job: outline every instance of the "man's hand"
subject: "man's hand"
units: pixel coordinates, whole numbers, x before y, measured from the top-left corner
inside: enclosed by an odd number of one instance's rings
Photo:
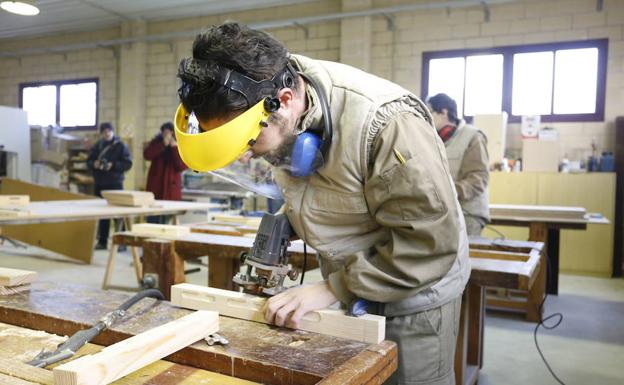
[[[99,160],[95,160],[94,163],[94,168],[97,170],[101,169],[101,164]]]
[[[175,138],[172,137],[169,145],[171,146],[169,147],[177,147],[177,140],[176,142]]]
[[[326,308],[338,301],[331,289],[327,281],[323,281],[312,284],[292,288],[267,300],[264,311],[267,322],[280,326],[286,326],[292,328],[298,328],[300,321],[305,314],[312,311]]]

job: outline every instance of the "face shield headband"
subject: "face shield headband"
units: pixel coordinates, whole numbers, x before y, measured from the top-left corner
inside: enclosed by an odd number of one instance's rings
[[[211,171],[227,166],[237,159],[254,144],[263,126],[271,113],[280,108],[279,100],[275,97],[280,88],[293,86],[296,72],[289,63],[282,72],[267,80],[256,81],[235,71],[206,61],[187,58],[180,63],[178,74],[183,84],[179,91],[182,100],[191,101],[190,105],[180,104],[176,112],[175,127],[178,149],[182,159],[192,170],[205,172]],[[246,111],[219,127],[204,132],[188,123],[192,112],[188,110],[201,105],[204,92],[216,86],[225,87],[243,96],[249,107]]]

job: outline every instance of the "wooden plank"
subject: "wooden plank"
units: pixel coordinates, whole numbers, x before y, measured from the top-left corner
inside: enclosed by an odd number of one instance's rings
[[[502,217],[510,217],[524,219],[544,218],[553,221],[562,219],[567,220],[576,220],[585,221],[586,210],[584,207],[566,206],[527,205],[505,204],[489,204],[490,215],[497,218]]]
[[[172,287],[171,300],[172,304],[176,306],[198,310],[216,310],[222,315],[259,322],[266,323],[262,309],[267,298],[242,293],[188,284],[180,284]],[[311,312],[304,316],[300,324],[300,330],[341,337],[373,344],[379,343],[385,339],[385,317],[369,314],[359,317],[352,317],[345,315],[344,311],[338,310],[325,309]]]
[[[23,284],[25,285],[11,286],[0,286],[0,296],[2,296],[16,294],[29,290],[31,285],[29,284]]]
[[[44,385],[53,385],[53,374],[51,371],[41,368],[34,367],[16,360],[8,359],[0,357],[0,373],[11,377]]]
[[[95,221],[89,220],[87,221],[68,222],[57,224],[42,224],[2,225],[2,233],[7,237],[61,254],[73,259],[89,263],[92,257],[95,234]],[[28,207],[31,215],[15,218],[21,221],[27,221],[36,211],[37,202],[44,201],[90,199],[90,196],[72,193],[8,178],[3,178],[0,187],[0,193],[13,195],[28,194],[31,202]],[[63,215],[67,216],[67,205]]]
[[[488,250],[470,249],[469,253],[471,258],[476,258],[495,259],[502,260],[521,261],[523,262],[528,260],[530,256],[526,253],[502,251]]]
[[[217,214],[212,216],[213,221],[217,223],[224,223],[240,225],[258,227],[261,221],[261,217],[251,217],[245,216],[225,215]]]
[[[0,286],[17,286],[27,284],[34,282],[37,278],[37,273],[33,271],[24,270],[0,267]]]
[[[108,203],[112,205],[116,205],[136,207],[144,207],[149,206],[155,203],[155,197],[153,193],[146,191],[124,190],[105,190],[101,192],[102,197],[107,200]]]
[[[15,195],[0,194],[0,206],[24,206],[30,204],[30,196],[25,194]]]
[[[132,231],[139,234],[154,235],[159,236],[157,235],[180,236],[190,234],[191,228],[187,226],[170,225],[162,224],[141,223],[137,224],[132,224]]]
[[[0,373],[0,385],[39,385],[39,384],[32,382],[24,380],[10,376]]]
[[[218,331],[219,317],[217,312],[199,311],[145,332],[103,349],[100,353],[85,356],[53,369],[55,385],[86,385],[107,384],[175,352],[209,335]]]

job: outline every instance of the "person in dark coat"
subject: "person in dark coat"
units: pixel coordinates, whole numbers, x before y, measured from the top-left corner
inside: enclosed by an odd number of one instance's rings
[[[101,190],[123,190],[124,173],[132,167],[132,160],[127,146],[115,135],[113,126],[110,122],[105,122],[100,125],[99,129],[101,138],[91,149],[87,162],[88,168],[93,171],[95,195],[101,197]],[[110,223],[108,219],[99,220],[97,242],[96,249],[106,249],[108,239]]]
[[[147,179],[146,191],[150,191],[154,193],[156,199],[173,200],[181,200],[182,196],[182,181],[181,174],[187,167],[182,160],[179,154],[174,134],[174,127],[172,122],[166,122],[160,128],[160,133],[153,138],[144,150],[144,158],[151,162]],[[158,223],[165,223],[165,218],[161,216],[156,217],[149,217],[147,222]]]

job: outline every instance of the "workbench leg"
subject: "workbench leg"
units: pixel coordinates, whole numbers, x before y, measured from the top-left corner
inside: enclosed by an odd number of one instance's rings
[[[133,246],[130,246],[131,253],[133,258],[133,264],[138,285],[140,285],[143,274],[142,271],[142,263],[138,251],[137,247]],[[126,231],[132,231],[132,218],[128,217],[125,217],[124,220]]]
[[[558,295],[558,285],[559,263],[560,232],[560,229],[556,228],[549,228],[548,233],[547,254],[549,262],[547,266],[548,272],[546,279],[547,284],[546,291],[549,294]]]
[[[469,297],[467,315],[468,313],[468,336],[467,359],[468,364],[482,368],[483,362],[483,348],[485,305],[485,287],[473,284],[469,284],[466,290]]]
[[[152,275],[157,279],[157,287],[165,296],[167,300],[170,300],[171,286],[177,284],[185,282],[184,261],[175,251],[175,247],[174,242],[165,240],[154,239],[150,239],[145,241],[143,245],[144,273],[145,276]]]
[[[107,290],[110,284],[111,279],[112,277],[112,273],[114,269],[115,260],[116,258],[117,248],[114,242],[112,242],[111,248],[108,259],[102,288],[103,290]]]
[[[208,286],[228,290],[237,290],[238,285],[235,285],[232,280],[235,274],[239,272],[240,268],[240,259],[236,258],[233,259],[229,258],[219,258],[208,256]]]
[[[542,253],[540,261],[540,265],[538,275],[532,287],[530,288],[528,296],[526,320],[533,322],[540,322],[542,315],[542,310],[540,306],[545,295],[546,283],[546,275],[547,257],[546,253]],[[529,233],[529,241],[543,242],[547,251],[548,249],[548,229],[546,223],[538,222],[534,222],[530,224]]]
[[[469,283],[463,294],[462,299],[460,320],[456,346],[454,367],[455,373],[456,385],[473,385],[477,384],[478,380],[479,371],[483,364],[483,342],[484,328],[485,306],[485,288],[474,284]]]
[[[464,385],[465,378],[467,374],[467,360],[468,338],[468,311],[469,299],[467,290],[465,290],[462,297],[461,310],[458,332],[455,352],[454,367],[456,385]]]

